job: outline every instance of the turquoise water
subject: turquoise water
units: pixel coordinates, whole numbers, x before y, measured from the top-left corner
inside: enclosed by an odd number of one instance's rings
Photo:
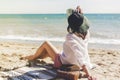
[[[18,40],[29,41],[42,41],[47,40],[57,42],[62,42],[66,39],[64,39],[67,32],[66,30],[67,26],[67,15],[65,14],[0,14],[0,39],[3,40]],[[90,22],[91,26],[90,25],[91,38],[89,42],[90,44],[101,45],[112,45],[119,46],[120,44],[120,14],[85,14],[88,18]]]

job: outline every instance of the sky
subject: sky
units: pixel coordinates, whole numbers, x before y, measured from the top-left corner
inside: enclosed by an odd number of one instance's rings
[[[66,9],[71,8],[75,9],[76,6],[79,5],[81,6],[83,12],[86,13],[120,13],[120,0],[0,0],[0,14],[22,14],[20,13],[27,14],[37,14],[52,13],[66,13]]]

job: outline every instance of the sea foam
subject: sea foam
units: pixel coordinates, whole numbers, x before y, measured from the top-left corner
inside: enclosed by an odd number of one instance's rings
[[[65,40],[65,38],[63,37],[32,37],[18,36],[12,35],[9,35],[5,36],[0,36],[0,39],[13,40],[23,40],[27,41],[25,40],[30,41],[47,41],[45,40],[56,42],[64,42]],[[97,38],[90,38],[89,43],[102,44],[109,44],[120,45],[120,39],[111,39]]]

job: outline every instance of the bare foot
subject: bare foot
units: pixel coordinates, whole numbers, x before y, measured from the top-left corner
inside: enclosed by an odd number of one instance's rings
[[[29,61],[33,60],[33,55],[28,56],[19,58],[22,60],[27,60]]]

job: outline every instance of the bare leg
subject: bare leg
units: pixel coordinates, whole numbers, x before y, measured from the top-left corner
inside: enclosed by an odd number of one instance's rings
[[[46,41],[38,48],[38,49],[34,55],[32,55],[25,57],[26,59],[30,60],[34,60],[38,58],[42,58],[42,59],[46,57],[51,57],[54,62],[55,58],[55,57],[58,52],[57,50],[50,42]]]

